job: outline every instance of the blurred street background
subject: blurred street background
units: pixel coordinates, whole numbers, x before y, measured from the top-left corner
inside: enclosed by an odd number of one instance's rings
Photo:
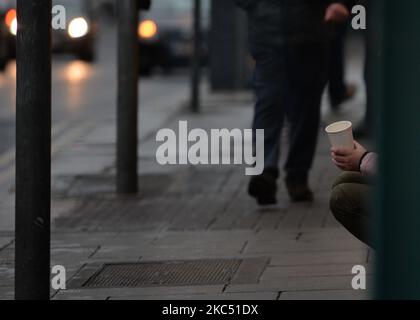
[[[191,83],[190,74],[191,35],[182,33],[192,22],[192,5],[191,1],[160,0],[168,5],[157,5],[140,21],[146,21],[146,25],[139,24],[139,38],[153,36],[167,10],[181,10],[180,20],[169,27],[171,33],[184,39],[175,45],[179,53],[185,52],[183,59],[174,59],[146,44],[140,56],[139,107],[140,152],[139,157],[139,196],[125,199],[116,197],[113,182],[115,174],[115,133],[117,91],[117,33],[113,1],[98,3],[93,10],[96,31],[93,57],[75,54],[55,54],[53,60],[53,132],[53,173],[53,246],[52,251],[54,263],[68,266],[69,278],[84,279],[83,269],[96,263],[149,260],[221,258],[260,258],[255,264],[261,269],[251,271],[235,283],[226,286],[212,285],[194,287],[133,290],[75,290],[51,293],[58,298],[178,298],[267,298],[366,298],[351,289],[351,267],[357,263],[368,264],[373,260],[369,250],[338,225],[328,211],[328,198],[331,185],[338,172],[330,163],[328,142],[322,132],[312,182],[318,199],[313,205],[301,206],[288,203],[283,186],[280,190],[280,208],[270,212],[260,212],[246,194],[246,181],[241,168],[206,168],[160,167],[155,160],[155,132],[164,127],[175,128],[179,120],[188,120],[193,128],[250,128],[254,99],[250,89],[250,71],[253,66],[245,44],[232,61],[216,61],[209,56],[218,44],[210,41],[208,21],[203,23],[203,64],[201,114],[189,113]],[[14,171],[16,65],[12,58],[0,74],[0,298],[11,298],[13,290]],[[323,106],[323,124],[344,119],[359,123],[364,116],[365,98],[363,75],[364,58],[363,37],[352,33],[347,40],[347,80],[359,87],[356,96],[338,111],[332,112],[326,97]],[[217,62],[227,64],[241,60],[241,83],[224,87],[217,77],[221,70],[210,70]],[[209,5],[203,5],[203,16],[210,17]],[[154,57],[160,61],[150,61]]]

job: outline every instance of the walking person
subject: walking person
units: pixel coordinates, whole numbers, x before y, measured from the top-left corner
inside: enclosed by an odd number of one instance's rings
[[[355,96],[357,89],[354,84],[349,84],[346,82],[345,49],[345,45],[347,34],[347,29],[348,27],[347,23],[340,23],[335,25],[335,34],[331,44],[329,75],[328,91],[330,100],[330,104],[333,111],[338,111],[341,105]]]
[[[237,4],[247,11],[250,24],[250,51],[256,63],[254,74],[254,86],[256,101],[253,124],[253,130],[265,129],[264,143],[265,167],[263,174],[252,178],[249,187],[249,193],[261,205],[271,205],[276,203],[277,183],[279,176],[279,165],[280,137],[285,120],[290,124],[289,137],[289,150],[285,167],[286,174],[285,181],[291,200],[296,202],[313,200],[313,193],[308,184],[308,177],[313,161],[320,122],[320,113],[321,97],[328,79],[329,53],[333,30],[330,24],[345,21],[349,15],[349,9],[342,3],[326,0],[236,0]]]

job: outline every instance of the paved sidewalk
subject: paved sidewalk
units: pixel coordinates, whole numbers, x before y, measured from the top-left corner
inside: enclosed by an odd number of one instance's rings
[[[138,196],[117,197],[114,191],[115,163],[114,125],[112,121],[97,124],[56,155],[53,165],[53,209],[52,264],[66,266],[69,289],[51,293],[54,299],[307,299],[364,299],[368,297],[366,292],[351,290],[352,266],[360,264],[366,266],[371,275],[373,253],[339,226],[328,210],[330,187],[338,172],[330,163],[327,138],[320,133],[320,141],[311,181],[317,200],[312,204],[289,204],[283,184],[279,191],[280,206],[271,210],[260,210],[246,194],[247,180],[242,166],[161,166],[156,163],[155,154],[157,146],[154,131],[163,127],[176,128],[179,120],[188,120],[189,128],[248,128],[252,113],[250,94],[233,95],[213,95],[206,98],[203,113],[197,116],[182,112],[163,121],[158,116],[140,142],[139,175],[140,192]],[[13,233],[4,231],[0,236],[0,299],[13,298]],[[151,270],[142,271],[143,279],[135,271],[137,267],[146,266],[152,263]],[[162,268],[160,275],[165,281],[156,278],[157,268]],[[168,276],[169,269],[177,271],[173,277]]]

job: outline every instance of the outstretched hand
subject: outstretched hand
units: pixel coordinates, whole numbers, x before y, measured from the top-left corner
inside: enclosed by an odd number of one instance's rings
[[[350,13],[346,6],[340,3],[334,3],[330,5],[329,5],[326,11],[325,16],[325,20],[326,22],[330,22],[341,23],[346,21],[350,15]]]
[[[346,148],[339,148],[333,147],[331,150],[331,154],[333,163],[339,168],[344,171],[359,171],[360,160],[366,152],[367,150],[361,145],[356,141],[354,141],[355,147],[354,149]]]

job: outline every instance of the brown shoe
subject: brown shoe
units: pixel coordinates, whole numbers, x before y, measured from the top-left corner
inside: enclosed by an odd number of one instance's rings
[[[286,182],[286,186],[290,197],[292,202],[311,202],[315,199],[313,193],[309,187],[307,178],[287,178],[285,182]]]

